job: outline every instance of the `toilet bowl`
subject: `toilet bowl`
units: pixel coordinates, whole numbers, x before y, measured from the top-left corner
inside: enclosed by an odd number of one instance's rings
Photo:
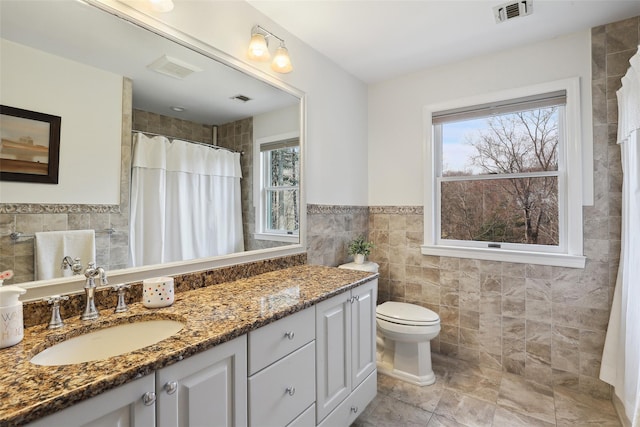
[[[379,372],[420,386],[429,385],[435,383],[435,377],[432,367],[430,349],[430,341],[437,336],[440,330],[440,319],[438,314],[426,308],[412,304],[397,302],[386,302],[376,307],[377,339],[377,366]]]

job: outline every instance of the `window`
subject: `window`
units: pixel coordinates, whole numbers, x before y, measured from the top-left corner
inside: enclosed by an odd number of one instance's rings
[[[581,165],[578,117],[575,110],[579,104],[577,97],[577,82],[572,80],[503,94],[492,99],[480,98],[456,105],[429,107],[427,117],[432,132],[426,140],[429,166],[427,173],[427,200],[433,203],[425,209],[425,244],[422,252],[427,254],[578,267],[585,266],[582,254]]]
[[[265,240],[288,241],[297,242],[299,233],[299,202],[300,156],[299,137],[283,135],[277,137],[258,140],[260,163],[259,199],[260,203],[257,219],[257,229],[256,238]]]

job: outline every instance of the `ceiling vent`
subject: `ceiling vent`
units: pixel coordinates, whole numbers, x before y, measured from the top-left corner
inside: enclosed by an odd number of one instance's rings
[[[203,71],[200,68],[180,60],[164,55],[147,66],[148,68],[157,72],[163,74],[179,79],[183,79],[195,72]]]
[[[253,99],[241,94],[237,94],[229,99],[236,100],[243,102],[247,102]]]
[[[530,15],[533,11],[532,0],[519,0],[521,1],[510,2],[500,5],[494,7],[493,9],[495,18],[497,23],[500,23],[517,17]]]

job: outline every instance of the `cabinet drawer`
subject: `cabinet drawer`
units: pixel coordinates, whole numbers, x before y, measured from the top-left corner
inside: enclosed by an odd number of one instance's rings
[[[315,401],[315,343],[311,342],[295,352],[249,378],[248,382],[249,408],[249,425],[258,426],[284,426],[293,420]]]
[[[317,427],[324,427],[347,426],[351,425],[355,420],[364,410],[369,403],[375,398],[377,391],[377,371],[373,371],[345,400],[320,423]]]
[[[248,341],[249,361],[248,370],[250,376],[306,344],[315,339],[315,318],[313,306],[311,307],[253,331],[250,332]]]

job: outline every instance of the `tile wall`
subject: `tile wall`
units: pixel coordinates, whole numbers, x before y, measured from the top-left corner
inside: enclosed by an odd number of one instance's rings
[[[442,331],[432,344],[434,351],[496,369],[500,369],[551,385],[563,385],[607,398],[609,387],[597,379],[614,281],[610,274],[618,260],[608,258],[608,250],[596,257],[589,257],[585,270],[421,255],[423,219],[417,206],[414,212],[395,211],[392,207],[371,207],[369,236],[376,246],[370,259],[381,264],[380,298],[419,304],[440,313]],[[599,242],[586,243],[587,248],[597,250]]]
[[[247,118],[219,126],[218,131],[218,145],[237,151],[242,153],[241,162],[242,177],[241,182],[242,213],[243,219],[243,229],[245,250],[257,250],[287,245],[290,243],[277,242],[265,240],[258,240],[253,237],[255,232],[255,212],[253,198],[253,166],[253,118]]]
[[[359,236],[366,236],[368,231],[368,221],[369,215],[367,207],[357,206],[338,206],[307,204],[307,236],[308,260],[309,264],[334,266],[353,261],[352,257],[348,255],[347,250],[349,242]]]
[[[202,124],[141,110],[133,109],[133,129],[144,132],[149,132],[166,136],[172,139],[177,138],[209,144],[213,144],[213,137],[214,127],[210,125]]]
[[[309,263],[336,265],[346,261],[346,245],[352,236],[366,230],[375,247],[369,259],[380,264],[379,299],[411,302],[425,306],[440,314],[442,328],[439,337],[434,340],[432,350],[485,366],[500,369],[551,385],[561,385],[599,397],[610,397],[610,387],[598,379],[601,357],[619,260],[621,211],[621,178],[620,151],[616,143],[617,105],[615,93],[628,66],[628,60],[636,51],[640,37],[640,16],[592,29],[592,71],[595,204],[584,208],[584,249],[587,260],[585,269],[576,269],[420,255],[420,246],[423,241],[423,207],[369,207],[368,212],[350,207],[309,205],[308,212]],[[367,217],[368,226],[353,228],[351,221],[362,222]]]

